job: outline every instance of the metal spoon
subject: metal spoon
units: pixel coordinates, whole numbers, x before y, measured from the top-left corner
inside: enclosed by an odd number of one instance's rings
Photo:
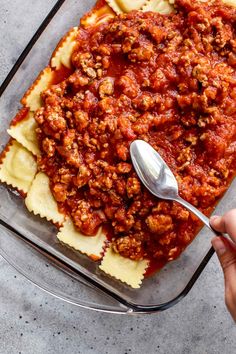
[[[177,202],[181,204],[193,213],[210,229],[218,236],[220,234],[212,228],[209,222],[209,218],[202,213],[195,207],[185,200],[179,196],[177,180],[166,163],[151,145],[142,140],[136,140],[131,143],[130,148],[131,158],[134,167],[140,179],[147,189],[153,194],[159,198],[163,199],[172,200]]]

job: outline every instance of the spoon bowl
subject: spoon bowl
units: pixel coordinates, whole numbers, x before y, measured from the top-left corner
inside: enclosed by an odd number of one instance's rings
[[[151,193],[159,198],[163,199],[176,201],[185,207],[190,211],[196,215],[201,221],[217,235],[220,233],[217,232],[210,226],[209,219],[195,207],[181,197],[180,198],[177,180],[167,164],[165,162],[159,154],[151,145],[146,142],[142,140],[136,140],[131,143],[130,148],[131,159],[135,170],[140,179],[145,186]]]
[[[136,140],[131,143],[130,149],[132,162],[135,169],[138,175],[142,182],[149,191],[156,196],[162,199],[167,199],[171,200],[178,196],[178,185],[175,177],[170,169],[163,159],[151,145],[142,140]]]

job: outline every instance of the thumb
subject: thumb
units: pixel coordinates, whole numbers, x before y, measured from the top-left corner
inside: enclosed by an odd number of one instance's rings
[[[222,216],[215,216],[211,217],[210,222],[213,228],[218,231],[222,233],[227,233],[234,242],[236,243],[236,209],[233,209],[229,211]]]
[[[236,246],[229,240],[225,238],[221,237],[216,237],[212,239],[212,244],[215,250],[218,257],[224,273],[225,285],[225,296],[226,304],[229,310],[233,316],[236,321],[235,307],[236,309]]]

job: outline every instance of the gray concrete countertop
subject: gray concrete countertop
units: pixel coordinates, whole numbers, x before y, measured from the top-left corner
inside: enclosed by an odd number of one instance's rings
[[[235,353],[236,343],[236,332],[235,327],[224,305],[224,297],[223,278],[215,255],[187,297],[174,307],[162,313],[145,316],[122,316],[98,313],[77,308],[52,297],[38,289],[20,275],[1,258],[0,261],[0,353],[7,354],[19,353],[24,354],[68,353],[73,354],[82,353],[117,354],[134,353],[189,354],[228,354]],[[23,49],[46,15],[57,0],[0,0],[0,7],[1,18],[0,23],[0,83],[1,83]]]

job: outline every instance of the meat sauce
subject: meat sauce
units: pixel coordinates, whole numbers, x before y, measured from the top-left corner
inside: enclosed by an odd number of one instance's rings
[[[236,169],[236,41],[235,32],[236,10],[218,1],[211,3],[193,2],[189,0],[176,0],[176,13],[165,15],[150,12],[144,13],[135,11],[115,18],[94,28],[80,29],[75,50],[72,56],[73,72],[64,80],[54,85],[42,94],[44,105],[36,113],[35,118],[39,125],[37,132],[42,153],[39,162],[40,169],[49,176],[51,189],[60,210],[71,217],[77,229],[89,237],[95,235],[99,226],[104,225],[114,250],[123,256],[135,260],[146,258],[151,261],[149,273],[177,257],[195,236],[201,225],[195,217],[177,203],[161,200],[151,195],[140,182],[131,164],[129,146],[134,139],[142,139],[150,143],[169,165],[178,180],[180,195],[207,215],[212,212],[215,204],[227,189]]]
[[[21,109],[12,120],[11,122],[11,126],[15,126],[16,125],[20,122],[26,118],[29,112],[29,109],[25,107]]]

